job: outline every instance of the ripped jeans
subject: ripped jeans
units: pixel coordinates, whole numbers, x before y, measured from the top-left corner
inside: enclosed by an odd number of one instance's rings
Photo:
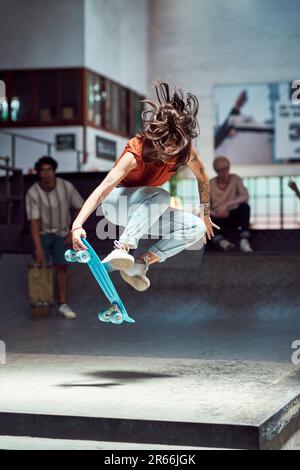
[[[158,239],[147,251],[159,257],[161,263],[169,258],[190,247],[200,240],[201,240],[206,231],[205,223],[202,219],[192,213],[170,207],[170,194],[165,190],[159,187],[144,186],[142,187],[121,187],[116,186],[102,203],[102,208],[104,216],[111,222],[116,225],[124,226],[125,228],[118,242],[129,244],[134,249],[138,247],[139,240],[146,234],[150,234],[151,239]]]

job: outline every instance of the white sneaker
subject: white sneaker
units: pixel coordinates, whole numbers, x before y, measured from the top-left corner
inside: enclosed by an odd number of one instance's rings
[[[144,262],[140,260],[137,260],[132,267],[124,271],[121,269],[120,274],[124,281],[126,282],[139,292],[144,291],[150,287],[150,281],[148,277],[147,279],[146,273],[149,268],[148,259],[147,255],[144,259]]]
[[[253,250],[250,244],[248,239],[246,238],[242,238],[240,241],[240,250],[243,252],[248,253],[253,252]]]
[[[59,304],[58,309],[59,313],[65,317],[67,319],[74,319],[76,318],[76,314],[75,313],[68,305],[69,304],[64,303],[60,305]]]
[[[234,248],[235,246],[234,244],[229,241],[230,240],[224,239],[223,238],[218,242],[219,246],[225,251],[228,251]]]
[[[102,263],[108,263],[112,270],[126,270],[134,265],[134,257],[128,253],[130,247],[127,247],[123,244],[118,241],[114,241],[115,249],[105,257],[102,261]]]

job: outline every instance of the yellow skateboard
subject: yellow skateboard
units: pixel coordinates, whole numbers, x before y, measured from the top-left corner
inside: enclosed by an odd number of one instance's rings
[[[32,315],[32,319],[35,320],[46,318],[50,316],[52,307],[54,302],[54,290],[53,267],[51,264],[38,264],[33,261],[28,265],[28,288],[30,304]]]

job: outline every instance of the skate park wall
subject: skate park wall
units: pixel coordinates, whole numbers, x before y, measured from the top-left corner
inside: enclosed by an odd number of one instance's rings
[[[200,101],[200,122],[201,134],[197,145],[211,173],[214,154],[213,143],[214,116],[213,97],[213,88],[215,84],[264,83],[299,79],[299,67],[295,59],[298,55],[298,20],[300,13],[300,4],[298,0],[290,0],[288,9],[284,8],[281,0],[267,1],[254,0],[250,2],[213,0],[200,2],[196,0],[152,0],[150,4],[150,66],[149,83],[154,78],[159,77],[196,94]],[[281,165],[276,164],[262,165],[245,165],[234,165],[233,171],[245,176],[281,174]],[[300,164],[293,163],[291,173],[300,174]]]
[[[12,70],[17,69],[75,67],[87,67],[143,94],[147,92],[147,66],[148,4],[147,0],[65,0],[46,2],[42,0],[12,0],[8,2],[1,2],[1,17],[5,19],[0,30],[0,41],[1,45],[0,58],[1,69]]]
[[[0,34],[1,49],[0,58],[1,69],[45,68],[56,67],[70,67],[83,65],[84,50],[83,35],[83,21],[84,5],[82,0],[68,0],[47,2],[29,0],[25,2],[21,0],[11,0],[7,2],[1,2],[1,17],[6,19],[2,23]]]
[[[1,17],[5,18],[0,33],[0,70],[43,69],[77,67],[90,69],[142,95],[146,95],[148,91],[148,25],[149,17],[147,0],[66,0],[47,2],[40,0],[13,0],[1,3]],[[129,138],[94,128],[86,127],[86,150],[88,158],[81,167],[81,171],[93,171],[98,168],[105,172],[111,168],[111,162],[95,156],[95,136],[114,139],[118,156]],[[56,134],[66,132],[75,134],[77,148],[82,151],[84,143],[84,130],[82,126],[59,127],[55,126],[39,127],[22,127],[18,124],[17,129],[18,133],[25,136],[38,138],[54,143]],[[16,166],[27,172],[38,158],[45,153],[45,146],[18,139],[16,146]],[[56,152],[53,148],[53,157],[58,159],[60,171],[76,171],[77,165],[75,151]],[[11,138],[0,133],[0,155],[11,155]]]
[[[116,81],[142,94],[148,94],[148,25],[149,21],[148,0],[89,0],[84,2],[84,65],[89,68],[107,76]]]

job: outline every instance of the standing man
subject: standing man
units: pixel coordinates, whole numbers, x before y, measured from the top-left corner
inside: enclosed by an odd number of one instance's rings
[[[51,157],[46,156],[41,158],[35,163],[35,169],[39,180],[31,186],[26,195],[26,208],[27,216],[30,222],[31,229],[31,233],[35,248],[35,258],[38,263],[43,263],[51,257],[55,266],[58,290],[58,310],[65,318],[70,319],[76,318],[76,313],[67,305],[67,263],[64,257],[66,246],[71,244],[72,239],[70,229],[71,221],[70,208],[76,209],[76,217],[82,206],[84,201],[76,189],[70,182],[56,176],[57,162]]]
[[[226,230],[233,230],[239,231],[240,239],[240,250],[243,252],[251,252],[253,251],[249,242],[249,235],[250,207],[248,203],[249,196],[246,187],[244,186],[242,178],[235,174],[230,173],[230,162],[228,158],[224,156],[220,156],[214,159],[213,166],[217,176],[211,179],[210,184],[211,203],[212,209],[211,214],[212,221],[220,227],[220,231],[214,238],[213,243],[218,244],[222,250],[227,251],[234,247],[232,242],[225,238]]]

